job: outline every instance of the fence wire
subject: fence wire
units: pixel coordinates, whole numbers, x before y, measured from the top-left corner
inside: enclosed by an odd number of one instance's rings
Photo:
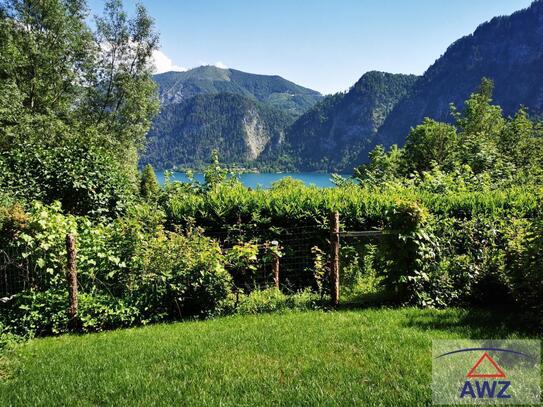
[[[295,291],[305,288],[317,288],[314,272],[315,256],[312,248],[317,247],[327,256],[329,249],[329,232],[326,227],[315,225],[288,227],[280,227],[258,228],[251,225],[245,225],[241,224],[227,229],[199,228],[205,236],[217,241],[225,255],[237,245],[248,244],[255,244],[258,248],[256,259],[251,265],[252,269],[236,275],[236,271],[227,264],[226,268],[232,274],[234,282],[234,290],[242,290],[247,292],[269,288],[276,284],[273,266],[274,252],[274,246],[279,250],[279,287],[285,291]],[[39,291],[47,291],[47,283],[41,280],[44,274],[33,270],[28,260],[32,255],[27,258],[16,252],[9,253],[4,250],[0,249],[0,298],[6,298],[30,288]],[[80,287],[85,292],[87,287]]]
[[[225,252],[240,244],[248,243],[257,244],[260,250],[255,263],[256,271],[246,273],[245,279],[235,279],[236,288],[248,291],[268,288],[275,285],[272,263],[273,255],[271,248],[275,246],[280,253],[279,264],[279,287],[285,291],[295,291],[305,288],[316,288],[317,284],[313,271],[315,263],[314,247],[318,247],[322,251],[328,254],[328,239],[329,231],[318,226],[310,226],[258,228],[239,226],[226,230],[221,230],[209,228],[203,228],[203,234],[217,241]]]

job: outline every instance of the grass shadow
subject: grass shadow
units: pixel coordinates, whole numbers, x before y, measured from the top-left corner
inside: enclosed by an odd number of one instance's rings
[[[472,308],[470,309],[457,309],[457,312],[449,314],[438,312],[418,313],[414,312],[407,315],[405,324],[403,325],[425,331],[430,330],[441,330],[476,339],[498,339],[510,337],[511,335],[528,338],[539,337],[540,333],[534,326],[527,321],[520,319],[513,311],[501,309],[497,310],[488,308]]]

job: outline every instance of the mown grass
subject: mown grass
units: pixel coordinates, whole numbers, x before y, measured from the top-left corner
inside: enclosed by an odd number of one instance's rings
[[[2,365],[9,377],[0,378],[0,405],[167,405],[190,406],[351,406],[417,406],[430,404],[431,356],[431,339],[476,338],[507,338],[524,336],[507,325],[501,315],[455,309],[439,311],[405,308],[401,309],[375,309],[322,312],[318,311],[231,317],[205,321],[152,326],[79,336],[71,335],[33,340],[8,352]]]

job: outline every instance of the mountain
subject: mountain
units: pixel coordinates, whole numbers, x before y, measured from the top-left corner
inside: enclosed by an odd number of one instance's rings
[[[212,150],[218,149],[222,163],[271,168],[278,168],[274,161],[283,142],[285,129],[299,116],[323,98],[320,93],[303,87],[277,76],[257,75],[231,69],[224,69],[211,66],[203,66],[184,72],[169,72],[153,76],[158,86],[161,109],[147,136],[147,146],[140,160],[141,165],[149,163],[159,169],[178,167],[200,167],[209,161]],[[279,168],[284,168],[291,160],[287,156]]]
[[[411,128],[422,122],[426,116],[441,121],[451,121],[450,102],[462,109],[463,101],[477,89],[483,76],[494,80],[494,102],[502,107],[506,114],[512,114],[523,104],[533,116],[543,114],[543,0],[535,0],[530,7],[505,17],[497,17],[479,26],[474,33],[458,40],[421,76],[371,72],[365,73],[348,92],[324,97],[315,91],[302,87],[277,76],[258,75],[210,66],[199,67],[186,72],[169,72],[155,76],[163,108],[149,134],[150,145],[141,162],[152,162],[157,168],[169,168],[174,165],[192,166],[208,159],[212,148],[218,148],[223,161],[263,168],[311,170],[348,171],[368,158],[368,154],[376,144],[403,144]]]
[[[389,115],[379,131],[377,142],[388,146],[394,143],[402,145],[411,127],[420,123],[425,116],[443,121],[452,121],[449,105],[451,102],[461,109],[463,102],[478,86],[483,76],[494,80],[494,102],[502,107],[506,114],[512,114],[522,105],[528,108],[529,113],[536,114],[543,112],[543,0],[537,0],[530,7],[505,17],[497,17],[479,26],[474,33],[457,40],[446,51],[424,74],[417,82],[408,96],[399,103]]]
[[[146,151],[141,160],[142,164],[151,163],[154,167],[162,169],[177,167],[198,167],[209,161],[212,151],[216,148],[220,154],[221,162],[227,163],[244,164],[251,163],[269,151],[277,148],[284,137],[284,130],[292,121],[290,114],[245,96],[228,93],[201,94],[164,106],[147,136],[148,140]]]
[[[178,103],[200,94],[211,94],[230,93],[248,97],[290,113],[293,117],[302,114],[323,98],[319,92],[298,85],[276,75],[272,76],[253,74],[231,69],[224,69],[213,66],[202,66],[183,72],[171,72],[155,75],[154,79],[159,86],[159,96],[163,106]]]
[[[364,74],[348,92],[328,96],[303,115],[287,130],[286,141],[290,148],[290,154],[298,158],[296,167],[306,170],[320,170],[324,169],[334,171],[351,170],[357,164],[355,160],[363,153],[367,153],[378,130],[390,112],[402,98],[406,96],[418,77],[414,75],[393,74],[374,71]]]

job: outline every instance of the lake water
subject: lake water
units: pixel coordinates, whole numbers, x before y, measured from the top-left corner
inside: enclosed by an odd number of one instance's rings
[[[302,181],[307,185],[314,185],[320,187],[333,187],[334,185],[331,181],[331,175],[326,173],[304,172],[297,172],[295,173],[248,173],[240,174],[239,177],[242,183],[247,187],[255,188],[260,185],[263,188],[270,188],[272,183],[286,177],[291,177]],[[189,180],[184,173],[174,172],[171,179],[174,181],[186,182]],[[158,181],[162,184],[164,183],[164,172],[158,170],[156,173]],[[195,173],[193,177],[200,182],[203,182],[203,173]],[[347,177],[351,175],[344,174],[343,177]]]

